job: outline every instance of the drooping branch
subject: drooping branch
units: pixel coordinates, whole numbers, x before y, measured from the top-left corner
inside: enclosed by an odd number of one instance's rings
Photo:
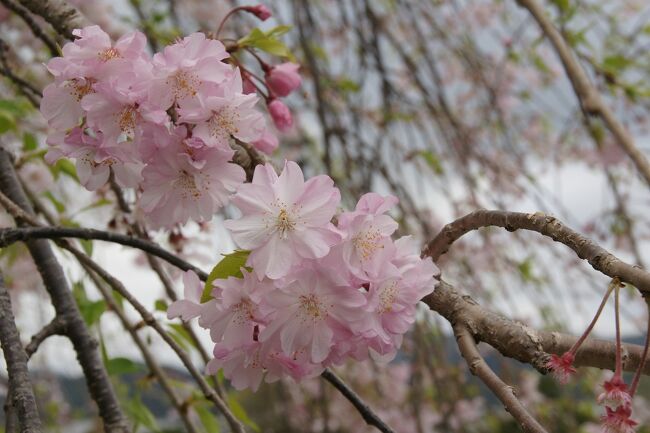
[[[0,341],[6,362],[9,381],[9,391],[7,398],[11,399],[9,403],[15,408],[21,433],[42,433],[42,427],[27,367],[28,358],[20,340],[20,336],[16,327],[9,294],[0,275]]]
[[[435,261],[446,252],[453,243],[468,232],[484,227],[495,226],[504,228],[509,231],[526,230],[537,232],[569,247],[582,259],[587,260],[593,268],[611,278],[618,277],[621,281],[633,284],[641,293],[650,294],[650,273],[645,270],[622,261],[608,251],[584,236],[574,231],[552,216],[541,213],[524,213],[489,210],[480,210],[471,213],[445,226],[435,238],[427,244],[422,254],[431,257]]]
[[[91,270],[107,283],[128,302],[133,306],[136,311],[140,314],[144,322],[155,330],[177,355],[190,374],[198,384],[205,398],[213,402],[215,406],[225,417],[232,431],[238,433],[245,433],[244,427],[232,413],[227,405],[216,392],[208,383],[194,365],[188,355],[178,344],[162,327],[153,316],[126,288],[119,280],[111,275],[95,262],[78,249],[70,245],[65,241],[59,241],[59,245],[72,253],[83,266]]]
[[[555,27],[542,6],[535,0],[516,0],[518,4],[528,10],[537,22],[546,38],[550,41],[559,56],[576,95],[585,113],[596,115],[600,117],[620,145],[632,160],[646,182],[650,185],[650,164],[647,158],[635,145],[634,140],[623,124],[619,121],[611,110],[605,103],[597,89],[590,81],[565,39]]]
[[[51,299],[57,315],[66,323],[67,335],[73,345],[84,374],[89,391],[91,396],[98,406],[99,414],[103,421],[106,432],[111,433],[128,433],[128,425],[116,398],[113,388],[99,354],[97,341],[90,333],[69,288],[65,275],[48,242],[40,238],[26,242],[29,251],[36,265]],[[33,210],[21,186],[13,166],[11,156],[4,148],[0,147],[0,190],[32,220]],[[18,217],[17,224],[25,223]]]
[[[329,369],[325,369],[321,376],[335,387],[357,410],[361,415],[367,424],[375,427],[383,433],[395,433],[363,400],[341,379]]]
[[[479,352],[474,338],[467,328],[460,324],[454,325],[454,332],[461,354],[467,363],[471,373],[481,379],[502,403],[507,411],[512,415],[522,428],[524,432],[531,433],[548,433],[530,413],[517,398],[512,387],[503,382],[489,366]]]

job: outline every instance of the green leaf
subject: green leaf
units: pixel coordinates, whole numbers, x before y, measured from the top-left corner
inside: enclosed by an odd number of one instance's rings
[[[194,408],[205,429],[206,433],[220,433],[220,426],[215,416],[206,405],[201,404],[197,404]]]
[[[173,339],[185,350],[188,351],[191,347],[195,347],[195,343],[187,331],[182,324],[174,323],[169,324],[169,328],[168,332]]]
[[[290,25],[281,25],[274,27],[264,33],[268,37],[278,37],[283,35],[290,31],[293,27]]]
[[[64,204],[60,201],[54,197],[54,195],[49,191],[47,191],[42,194],[54,205],[54,206],[58,213],[61,214],[65,212],[66,208]]]
[[[138,364],[127,358],[121,357],[115,357],[117,358],[108,359],[106,362],[106,368],[109,375],[120,375],[125,374],[136,373],[144,370],[143,369],[142,366]]]
[[[166,312],[168,308],[168,306],[165,300],[159,299],[155,301],[155,310],[158,311]]]
[[[238,250],[230,254],[226,255],[225,254],[223,259],[218,263],[214,267],[210,273],[205,283],[201,299],[202,303],[209,301],[211,298],[212,284],[215,279],[226,279],[230,277],[242,278],[241,268],[245,266],[250,251],[244,250]]]
[[[79,182],[74,164],[70,161],[66,159],[60,159],[54,164],[49,167],[55,179],[58,179],[61,174],[65,174],[76,181]]]
[[[151,412],[142,401],[139,395],[136,395],[124,407],[128,414],[135,421],[134,432],[137,431],[137,428],[140,424],[154,432],[161,432],[152,413]]]
[[[4,134],[10,130],[14,130],[16,127],[14,116],[10,113],[6,111],[0,111],[0,134]]]
[[[280,41],[277,37],[287,32],[291,28],[287,26],[278,26],[266,32],[264,32],[258,28],[253,28],[249,34],[238,40],[238,45],[241,47],[247,47],[256,48],[276,56],[293,58],[292,54],[284,43]]]
[[[608,72],[615,73],[623,70],[632,64],[633,64],[633,61],[621,55],[613,55],[611,56],[607,56],[603,61],[602,67]]]
[[[236,399],[232,394],[228,398],[228,404],[234,416],[237,418],[256,432],[260,432],[261,431],[258,425],[249,417],[244,408]]]
[[[35,150],[38,146],[38,143],[34,135],[28,132],[24,132],[23,137],[23,150],[26,151],[31,151]]]
[[[85,253],[90,257],[92,256],[93,248],[93,241],[89,239],[79,239],[79,241]]]
[[[445,173],[440,160],[433,152],[427,150],[423,150],[418,153],[419,156],[423,158],[434,172],[439,175]]]
[[[89,327],[98,322],[102,314],[106,311],[107,307],[105,300],[91,301],[87,297],[84,286],[81,282],[78,282],[73,285],[73,295],[76,301],[82,316]]]

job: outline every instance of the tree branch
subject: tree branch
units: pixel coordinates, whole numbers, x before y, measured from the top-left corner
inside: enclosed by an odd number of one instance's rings
[[[19,0],[22,5],[33,13],[42,17],[62,36],[70,40],[75,39],[72,33],[72,29],[81,28],[89,24],[85,17],[75,8],[63,0]]]
[[[650,185],[650,164],[644,154],[635,146],[633,138],[603,100],[597,89],[592,84],[562,35],[555,27],[540,4],[535,0],[516,0],[519,5],[527,9],[540,26],[542,32],[551,43],[559,56],[576,95],[584,111],[589,114],[599,115],[619,144],[632,160],[646,182]]]
[[[69,288],[64,272],[55,257],[49,244],[46,240],[36,239],[27,242],[27,246],[40,273],[57,315],[66,323],[67,335],[74,347],[77,354],[77,358],[83,370],[91,397],[97,404],[106,432],[111,433],[124,433],[128,432],[127,422],[118,404],[113,388],[99,354],[97,341],[92,337],[85,323]],[[13,166],[11,156],[4,148],[0,147],[0,190],[27,215],[33,220],[33,210],[21,186]],[[19,217],[17,223],[25,224]]]
[[[503,382],[488,365],[480,354],[473,337],[467,328],[462,325],[458,324],[454,326],[454,332],[460,352],[467,363],[471,373],[481,379],[502,403],[507,411],[514,417],[524,431],[528,433],[548,433],[527,410],[517,398],[512,387]]]
[[[43,42],[49,50],[51,55],[56,57],[60,55],[59,49],[56,43],[41,27],[35,20],[30,11],[22,5],[13,0],[0,0],[1,3],[5,5],[6,8],[12,11],[22,18],[23,20],[31,30],[33,34]]]
[[[29,343],[25,347],[25,351],[28,357],[31,358],[45,340],[51,336],[56,335],[66,335],[66,330],[65,321],[58,316],[55,316],[53,320],[41,329],[40,331],[33,335]]]
[[[528,214],[515,212],[486,210],[480,210],[471,213],[445,226],[435,238],[427,244],[422,254],[431,257],[435,261],[448,250],[453,243],[468,232],[490,226],[496,226],[504,228],[509,231],[523,229],[537,232],[569,247],[582,259],[587,260],[593,268],[611,278],[618,277],[621,281],[633,284],[642,294],[650,294],[650,274],[645,270],[622,261],[615,256],[586,237],[574,231],[552,216],[541,213]]]
[[[395,433],[385,422],[381,420],[377,414],[340,378],[329,369],[325,369],[321,376],[336,388],[357,410],[361,415],[367,424],[375,427],[383,433]]]
[[[100,240],[133,247],[158,257],[179,268],[185,271],[190,270],[195,272],[204,279],[207,278],[207,274],[203,271],[164,249],[152,242],[142,239],[122,234],[92,229],[82,228],[56,227],[22,227],[18,228],[8,228],[0,229],[0,246],[6,246],[17,241],[28,241],[31,239],[51,239],[72,238]],[[2,198],[0,195],[0,203],[2,203]]]
[[[503,355],[531,365],[543,374],[547,373],[546,363],[549,357],[548,353],[562,354],[571,348],[578,337],[557,332],[539,331],[483,308],[470,297],[459,293],[445,281],[441,281],[433,293],[423,300],[431,309],[439,313],[453,325],[459,324],[467,328],[474,338],[490,345]],[[576,354],[575,365],[612,370],[615,368],[615,342],[588,338]],[[623,344],[624,358],[623,368],[627,371],[635,371],[642,359],[643,347],[638,345]],[[650,376],[650,365],[646,365],[643,373]]]
[[[7,398],[16,410],[21,433],[42,433],[42,427],[27,367],[28,358],[20,340],[20,336],[16,327],[9,294],[0,275],[0,341],[6,362],[9,379],[9,386],[10,392],[7,393]]]

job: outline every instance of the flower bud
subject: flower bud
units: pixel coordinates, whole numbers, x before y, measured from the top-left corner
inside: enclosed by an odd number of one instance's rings
[[[293,121],[291,113],[288,107],[278,99],[272,99],[268,104],[268,109],[271,116],[275,125],[279,130],[284,132],[291,128]]]
[[[280,97],[286,97],[294,90],[300,86],[301,82],[301,78],[298,72],[300,65],[288,62],[269,68],[266,72],[266,84],[273,94]]]
[[[267,6],[261,4],[254,6],[248,6],[241,8],[248,12],[253,14],[262,21],[264,21],[273,15]]]

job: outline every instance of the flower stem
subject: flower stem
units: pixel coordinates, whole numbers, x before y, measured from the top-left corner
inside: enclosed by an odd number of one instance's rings
[[[630,396],[634,396],[636,391],[643,371],[646,363],[650,344],[650,300],[648,297],[644,297],[645,301],[648,306],[648,311],[649,315],[645,341],[644,348],[640,362],[637,370],[633,378],[630,388]]]
[[[602,312],[611,293],[614,288],[618,288],[621,284],[619,278],[614,278],[610,283],[607,290],[595,315],[591,322],[585,331],[582,335],[574,344],[570,349],[569,352],[575,354],[581,345],[591,332]]]
[[[216,40],[217,39],[225,24],[225,23],[230,17],[232,15],[238,11],[244,9],[243,5],[232,9],[228,12],[222,20],[219,26],[215,35]]]

